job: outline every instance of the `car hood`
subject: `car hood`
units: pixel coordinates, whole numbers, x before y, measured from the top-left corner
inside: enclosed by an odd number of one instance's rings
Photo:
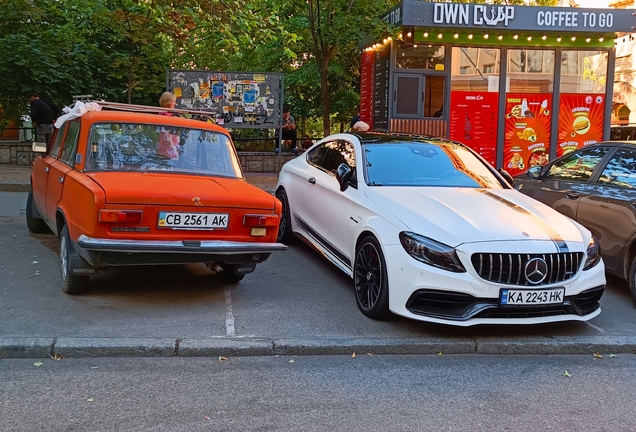
[[[372,187],[367,190],[367,197],[402,222],[409,230],[454,247],[464,243],[493,241],[543,240],[557,242],[561,241],[583,243],[583,235],[577,224],[549,207],[512,189],[489,189],[426,187]]]
[[[106,203],[113,204],[156,205],[174,206],[195,205],[203,207],[244,208],[273,210],[275,206],[275,200],[273,196],[241,179],[233,179],[218,177],[208,177],[188,175],[153,173],[130,173],[91,173],[88,175],[104,189]]]

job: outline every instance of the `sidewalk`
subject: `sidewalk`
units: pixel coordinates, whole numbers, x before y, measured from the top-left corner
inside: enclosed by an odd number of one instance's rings
[[[28,192],[30,189],[30,177],[32,170],[32,166],[20,166],[16,165],[0,164],[0,191],[23,192]],[[268,192],[273,193],[277,182],[278,173],[262,173],[245,173],[246,180],[251,184],[260,188]]]

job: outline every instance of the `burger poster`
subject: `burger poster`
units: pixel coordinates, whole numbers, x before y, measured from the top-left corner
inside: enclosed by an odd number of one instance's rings
[[[536,165],[543,165],[548,162],[550,135],[551,111],[552,93],[529,94],[515,93],[506,93],[506,101],[505,135],[504,144],[504,168],[512,175],[524,172],[529,168]]]
[[[591,144],[602,141],[603,135],[604,104],[605,98],[603,94],[591,94],[579,93],[577,94],[562,94],[560,98],[559,127],[558,140],[557,157],[570,152],[585,145]]]

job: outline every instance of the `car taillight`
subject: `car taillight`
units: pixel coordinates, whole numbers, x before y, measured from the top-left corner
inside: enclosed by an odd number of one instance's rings
[[[243,226],[254,227],[273,227],[278,226],[279,222],[279,217],[276,215],[245,215],[243,221]]]
[[[143,212],[138,210],[100,210],[99,215],[99,222],[122,223],[140,223],[142,219]]]

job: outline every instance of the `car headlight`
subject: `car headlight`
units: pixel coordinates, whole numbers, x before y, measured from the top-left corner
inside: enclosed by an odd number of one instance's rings
[[[441,268],[453,272],[466,272],[458,257],[454,248],[412,232],[400,232],[399,237],[402,245],[407,253],[417,260],[435,267]]]
[[[601,257],[601,250],[600,245],[598,241],[593,235],[588,244],[587,248],[586,259],[583,270],[587,270],[592,268],[597,265],[600,261]]]

